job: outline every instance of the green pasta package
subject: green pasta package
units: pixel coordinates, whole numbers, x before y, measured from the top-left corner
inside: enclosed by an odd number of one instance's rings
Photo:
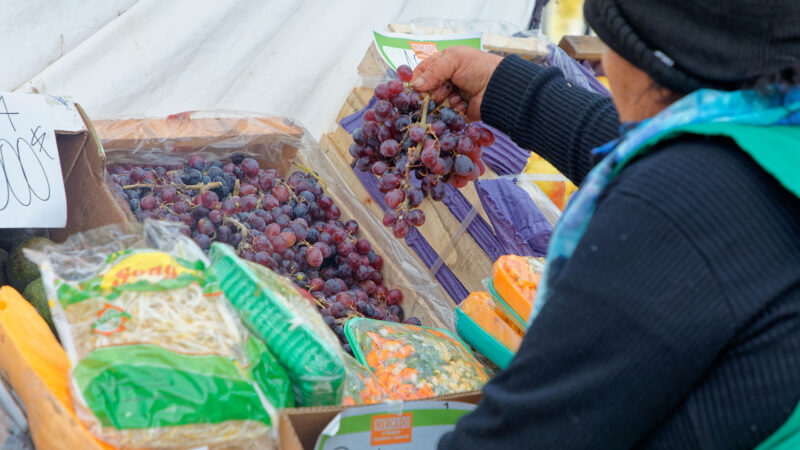
[[[345,334],[357,359],[370,370],[381,387],[397,400],[413,400],[480,389],[487,382],[489,377],[484,367],[473,355],[459,338],[447,330],[408,325],[363,318],[352,318],[345,324]]]
[[[345,367],[338,340],[312,304],[304,298],[290,280],[263,266],[238,258],[231,247],[220,243],[213,243],[209,254],[223,290],[237,310],[245,325],[264,341],[269,349],[286,369],[294,386],[297,402],[302,406],[336,405],[342,401]]]
[[[288,375],[260,340],[248,333],[219,286],[200,247],[179,232],[179,225],[149,220],[143,227],[129,224],[106,227],[74,235],[65,242],[27,255],[39,264],[59,335],[72,364],[70,386],[78,417],[96,437],[119,448],[269,448],[275,446],[276,408],[293,407],[293,394]]]

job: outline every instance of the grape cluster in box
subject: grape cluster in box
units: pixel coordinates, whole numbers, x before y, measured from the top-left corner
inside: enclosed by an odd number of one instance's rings
[[[328,324],[341,340],[346,350],[350,350],[344,338],[343,324],[347,319],[359,316],[415,324],[420,320],[414,317],[406,319],[401,305],[404,295],[398,290],[385,287],[382,274],[383,260],[366,240],[358,237],[359,225],[355,220],[341,221],[341,212],[324,190],[324,184],[314,172],[297,170],[285,179],[274,169],[262,169],[255,159],[237,155],[228,160],[208,161],[197,155],[191,155],[183,165],[114,165],[109,167],[110,178],[119,198],[124,198],[139,222],[148,218],[184,223],[190,228],[183,230],[206,252],[213,240],[231,245],[242,258],[260,264],[291,278],[295,284],[307,290]]]
[[[437,201],[444,199],[446,182],[458,188],[464,187],[468,182],[475,180],[486,171],[481,158],[483,148],[495,142],[492,132],[476,124],[469,124],[465,116],[448,105],[447,101],[437,105],[428,94],[421,95],[409,85],[413,71],[407,66],[400,66],[397,70],[398,77],[376,87],[375,94],[378,100],[374,107],[363,112],[363,126],[353,132],[353,143],[349,150],[357,169],[363,171],[371,170],[379,179],[379,186],[388,207],[383,219],[384,225],[391,226],[395,237],[404,238],[412,226],[421,226],[425,220],[424,212],[417,208],[427,196]]]

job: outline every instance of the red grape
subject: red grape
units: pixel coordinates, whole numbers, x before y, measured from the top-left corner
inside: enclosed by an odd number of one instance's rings
[[[289,247],[293,246],[296,241],[296,237],[294,233],[290,231],[284,231],[279,234],[279,235],[284,241],[287,247]]]
[[[218,197],[216,193],[212,191],[204,191],[199,197],[201,204],[207,208],[211,209],[216,205],[218,201]]]
[[[391,80],[386,83],[385,83],[391,95],[396,95],[400,94],[403,90],[403,86],[404,87],[402,82],[398,80]]]
[[[418,209],[414,209],[409,211],[406,215],[406,220],[412,225],[417,227],[423,225],[425,221],[425,217],[424,212]]]
[[[201,156],[197,155],[193,155],[188,158],[187,165],[190,167],[197,170],[205,170],[206,164],[204,160]]]
[[[380,154],[388,158],[392,158],[400,152],[400,148],[398,143],[394,139],[390,139],[383,142],[380,147]]]
[[[394,189],[385,194],[384,200],[389,208],[394,209],[398,207],[402,203],[405,198],[405,194],[402,190],[398,189]]]
[[[403,297],[402,292],[397,289],[392,289],[387,292],[386,301],[387,305],[398,305],[402,303]]]
[[[287,202],[289,200],[290,194],[286,186],[282,185],[276,185],[272,191],[272,195],[281,203]]]
[[[413,70],[407,65],[402,65],[397,67],[397,74],[399,79],[404,82],[410,82],[413,77]]]
[[[208,213],[208,217],[211,222],[215,225],[217,225],[221,224],[223,219],[222,214],[219,210],[213,210]]]
[[[147,195],[142,197],[140,201],[140,205],[143,210],[155,210],[158,206],[158,201],[156,197],[151,195]]]
[[[306,252],[306,260],[310,266],[315,267],[321,267],[323,260],[323,254],[318,248],[312,247]]]
[[[371,249],[371,245],[370,244],[367,240],[363,239],[358,239],[355,246],[357,252],[363,255],[367,254]]]
[[[413,126],[409,132],[409,136],[411,140],[417,143],[422,142],[425,138],[425,129],[420,126]]]
[[[393,232],[394,236],[398,238],[402,238],[406,237],[407,233],[408,233],[409,229],[408,223],[404,220],[399,220],[394,223],[393,228]]]
[[[246,158],[241,162],[241,167],[245,175],[249,177],[254,177],[258,175],[259,169],[258,162],[251,158]]]
[[[211,221],[207,218],[202,218],[197,221],[196,228],[198,232],[208,236],[212,235],[214,231],[214,226]]]
[[[171,203],[175,201],[177,197],[177,190],[174,186],[168,185],[161,190],[161,200],[167,203]]]

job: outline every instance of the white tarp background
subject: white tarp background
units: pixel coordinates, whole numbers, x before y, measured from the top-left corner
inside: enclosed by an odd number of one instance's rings
[[[135,115],[162,115],[189,110],[214,109],[239,110],[290,116],[300,121],[318,138],[332,127],[336,115],[358,78],[356,69],[372,39],[371,30],[421,17],[507,21],[525,30],[536,0],[104,0],[0,0],[0,91],[35,92],[69,96],[82,105],[93,120]]]

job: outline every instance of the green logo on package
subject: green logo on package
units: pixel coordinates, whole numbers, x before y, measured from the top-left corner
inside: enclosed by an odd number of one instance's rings
[[[92,333],[101,334],[105,336],[109,336],[114,333],[119,332],[124,330],[124,322],[131,318],[131,316],[119,307],[108,304],[98,312],[98,320],[92,324]]]

